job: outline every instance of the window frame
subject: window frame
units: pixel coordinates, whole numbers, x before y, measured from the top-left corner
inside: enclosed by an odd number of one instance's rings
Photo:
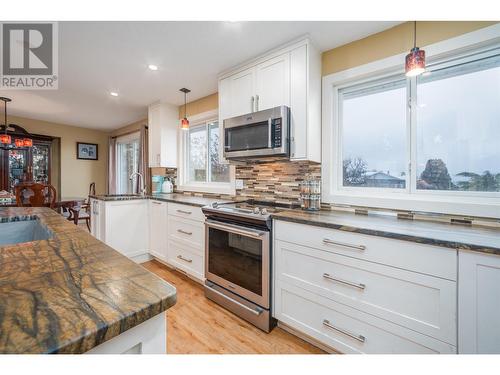
[[[229,164],[229,182],[213,182],[209,181],[203,182],[195,182],[189,180],[189,131],[179,130],[179,139],[180,143],[179,152],[179,180],[178,189],[182,191],[186,191],[208,193],[216,194],[235,195],[235,167]],[[189,117],[190,125],[190,129],[204,126],[207,134],[207,146],[210,139],[209,127],[211,123],[218,122],[219,126],[219,131],[221,125],[218,119],[218,112],[215,110],[202,113],[198,115]],[[207,179],[210,179],[210,165],[209,148],[207,147]],[[227,164],[222,159],[221,164]]]
[[[408,79],[407,100],[408,105],[406,130],[407,160],[408,166],[405,189],[344,187],[342,177],[342,138],[341,113],[339,103],[339,90],[354,85],[372,85],[375,81],[380,82],[404,75],[404,53],[323,77],[322,164],[323,188],[322,198],[324,202],[345,205],[395,209],[409,211],[421,211],[469,216],[500,217],[500,192],[490,192],[440,191],[416,189],[417,172],[416,127],[416,100],[416,78]],[[486,28],[438,43],[423,47],[427,55],[427,64],[429,68],[451,66],[461,62],[476,60],[478,56],[492,54],[491,50],[500,48],[500,23]]]

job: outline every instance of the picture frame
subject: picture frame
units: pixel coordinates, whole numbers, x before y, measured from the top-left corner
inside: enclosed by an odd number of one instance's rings
[[[98,159],[98,144],[79,142],[77,142],[77,159],[84,160],[93,160],[97,161]]]

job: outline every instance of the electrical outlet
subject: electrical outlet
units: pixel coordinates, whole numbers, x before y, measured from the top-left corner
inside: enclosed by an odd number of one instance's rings
[[[235,188],[240,190],[244,188],[244,181],[241,179],[236,179],[235,182]]]

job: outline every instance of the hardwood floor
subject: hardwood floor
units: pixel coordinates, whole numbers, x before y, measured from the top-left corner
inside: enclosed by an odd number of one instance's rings
[[[202,286],[181,273],[170,269],[157,261],[151,261],[141,264],[146,268],[159,276],[177,288],[177,304],[167,311],[167,350],[169,354],[205,354],[209,353],[218,354],[228,353],[239,354],[303,354],[324,353],[323,351],[277,327],[271,333],[267,334],[206,298]]]

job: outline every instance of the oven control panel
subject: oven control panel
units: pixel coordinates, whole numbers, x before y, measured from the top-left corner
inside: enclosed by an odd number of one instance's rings
[[[280,118],[276,118],[272,120],[272,134],[273,148],[277,148],[282,146],[282,119]]]

